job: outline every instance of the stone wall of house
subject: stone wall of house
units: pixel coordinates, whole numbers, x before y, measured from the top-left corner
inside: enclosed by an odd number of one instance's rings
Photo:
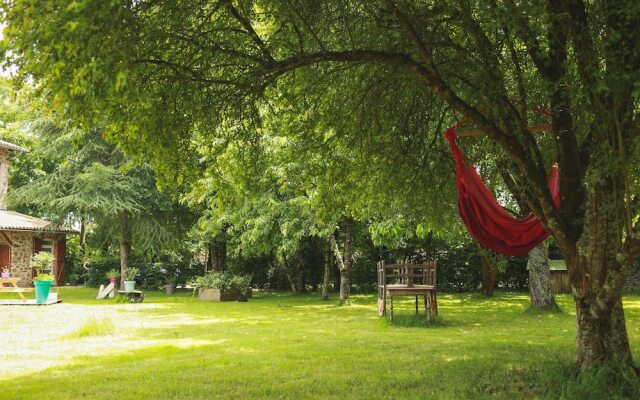
[[[6,244],[11,246],[11,264],[10,269],[11,277],[16,278],[20,278],[18,285],[22,287],[32,286],[32,269],[30,265],[30,261],[33,253],[33,244],[34,232],[5,232],[11,242],[11,244],[4,235],[0,233],[0,244]]]
[[[6,208],[5,201],[5,197],[7,193],[9,178],[9,150],[5,148],[1,148],[0,151],[0,209],[5,210]]]

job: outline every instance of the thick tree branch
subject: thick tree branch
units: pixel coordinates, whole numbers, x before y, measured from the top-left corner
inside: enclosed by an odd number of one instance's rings
[[[574,0],[570,7],[570,11],[572,15],[572,33],[574,48],[576,56],[579,74],[583,83],[583,87],[587,90],[587,94],[591,102],[591,106],[598,109],[602,109],[602,99],[597,96],[594,89],[596,88],[596,74],[599,68],[597,57],[593,57],[594,47],[594,43],[590,33],[588,23],[585,5],[582,0]]]
[[[527,17],[522,12],[519,6],[515,4],[514,0],[505,0],[504,3],[509,14],[513,19],[515,21],[516,29],[521,39],[526,46],[528,52],[533,62],[541,76],[547,80],[551,80],[555,79],[552,69],[549,67],[550,63],[549,55],[545,53],[541,44],[536,35],[533,31]]]
[[[272,63],[275,61],[266,43],[262,40],[253,27],[250,21],[243,16],[233,5],[231,0],[226,0],[226,6],[229,11],[236,20],[244,27],[254,43],[258,46],[264,57],[268,63]]]
[[[565,1],[548,0],[547,10],[552,19],[547,33],[550,50],[550,61],[549,68],[551,72],[552,82],[551,106],[554,134],[558,150],[558,160],[560,167],[562,214],[564,218],[576,226],[581,225],[575,223],[581,212],[581,207],[584,201],[584,194],[581,189],[584,171],[581,167],[575,128],[571,110],[571,97],[567,88],[569,84],[565,64],[567,57],[567,46],[571,25],[571,16],[567,9],[567,5]],[[570,234],[571,242],[575,243],[582,232],[578,229],[572,229]],[[570,243],[562,243],[563,248]]]
[[[310,34],[314,39],[322,51],[327,51],[327,50],[324,44],[305,18],[301,14],[295,6],[289,1],[287,1],[287,5],[289,9],[291,9],[295,17],[299,19],[303,24]]]
[[[222,85],[238,87],[253,91],[255,87],[248,84],[243,84],[236,80],[217,79],[207,78],[200,73],[186,66],[164,60],[158,59],[147,58],[145,59],[140,59],[134,60],[134,63],[149,64],[165,67],[174,71],[178,74],[182,75],[184,79],[202,83],[208,85]]]

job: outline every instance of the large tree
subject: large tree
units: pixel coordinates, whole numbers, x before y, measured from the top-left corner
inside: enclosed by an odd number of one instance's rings
[[[86,121],[109,121],[110,136],[130,150],[145,150],[167,177],[185,178],[192,170],[192,133],[204,131],[211,142],[260,136],[262,115],[288,112],[278,107],[278,99],[292,87],[321,96],[334,112],[318,117],[323,126],[359,126],[363,137],[380,134],[396,139],[389,152],[429,128],[437,134],[437,124],[465,116],[486,133],[489,141],[470,144],[495,157],[506,157],[514,167],[512,172],[526,189],[522,197],[557,241],[566,258],[576,306],[578,329],[578,364],[584,368],[613,362],[633,365],[620,294],[625,277],[640,254],[640,226],[631,193],[637,193],[638,88],[640,69],[640,2],[632,1],[551,0],[543,4],[509,0],[437,2],[380,1],[159,1],[28,1],[4,1],[8,25],[4,30],[5,60],[49,89],[53,104]],[[544,106],[551,112],[552,133],[535,137],[527,128],[534,117],[528,112],[530,105]],[[547,167],[554,158],[560,166],[562,208],[556,211],[546,181]]]

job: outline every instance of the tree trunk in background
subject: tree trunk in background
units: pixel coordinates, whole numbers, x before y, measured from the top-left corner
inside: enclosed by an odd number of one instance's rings
[[[338,262],[338,266],[340,273],[340,298],[341,302],[348,302],[350,295],[350,284],[351,270],[353,262],[352,253],[354,220],[348,217],[345,221],[345,237],[344,254],[341,253],[335,237],[332,235],[330,239],[335,257]]]
[[[80,243],[82,262],[82,266],[84,271],[88,270],[88,263],[89,263],[87,251],[87,245],[86,240],[87,234],[86,225],[86,221],[84,217],[82,217],[81,220]]]
[[[498,264],[489,257],[484,250],[480,250],[480,256],[482,264],[482,269],[483,295],[487,297],[492,297],[494,292],[495,286],[497,280],[498,268]]]
[[[538,310],[550,310],[558,308],[551,288],[551,279],[547,251],[542,243],[529,252],[527,265],[529,273],[529,287],[531,299],[531,307]]]
[[[331,235],[330,239],[332,251],[335,259],[337,262],[339,274],[340,281],[338,286],[340,287],[340,300],[343,301],[342,283],[343,281],[343,271],[345,267],[342,254],[340,250],[337,242],[334,236]]]
[[[551,287],[551,278],[547,252],[543,245],[541,244],[529,252],[527,266],[529,275],[528,277],[531,300],[531,308],[539,310],[551,310],[557,308]],[[528,215],[531,211],[524,201],[521,191],[523,185],[517,185],[515,180],[509,172],[509,164],[504,162],[498,163],[503,179],[520,208],[520,216]]]
[[[212,247],[210,242],[206,244],[206,253],[207,251],[206,257],[206,261],[204,265],[204,272],[205,274],[212,270],[213,268],[213,260]]]
[[[212,242],[208,243],[208,253],[206,267],[206,271],[224,272],[226,267],[226,260],[227,256],[226,241],[216,239]]]
[[[332,255],[330,241],[325,247],[324,251],[323,270],[322,295],[322,299],[326,301],[329,299],[329,288],[330,268],[332,264]]]
[[[299,259],[297,271],[296,288],[296,293],[306,293],[306,278],[307,260],[305,251],[303,245],[299,252]]]
[[[130,224],[129,217],[128,213],[124,212],[119,214],[120,226],[120,264],[121,272],[120,270],[121,277],[120,281],[121,289],[124,290],[124,282],[127,278],[127,272],[129,264],[129,259],[131,247],[130,230]]]
[[[331,262],[331,266],[333,279],[333,289],[335,290],[339,290],[340,286],[340,272],[339,268],[338,263]]]
[[[292,292],[296,293],[297,288],[296,286],[296,282],[293,276],[292,275],[290,267],[286,254],[285,255],[283,251],[282,255],[283,265],[285,274],[290,287]]]
[[[341,301],[348,301],[350,294],[350,281],[353,262],[353,240],[354,220],[351,218],[347,218],[345,230],[344,261],[344,268],[341,272],[341,278],[340,297]]]

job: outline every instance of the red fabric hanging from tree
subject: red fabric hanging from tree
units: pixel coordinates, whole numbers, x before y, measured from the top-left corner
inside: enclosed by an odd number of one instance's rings
[[[457,167],[458,206],[461,217],[469,231],[482,245],[503,254],[517,256],[526,254],[544,240],[548,234],[536,216],[532,213],[522,218],[515,218],[504,210],[487,187],[473,165],[465,161],[463,156],[456,142],[456,133],[453,127],[447,130],[445,136],[450,145]],[[547,179],[556,209],[560,207],[559,184],[558,168],[554,164]]]

